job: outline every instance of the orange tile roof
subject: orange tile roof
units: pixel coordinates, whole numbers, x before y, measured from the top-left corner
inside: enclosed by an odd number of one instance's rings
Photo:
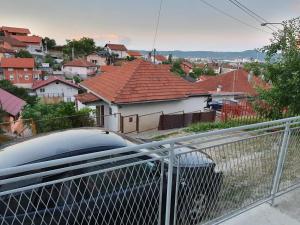
[[[21,42],[29,44],[30,43],[41,44],[42,40],[42,38],[38,36],[23,36],[13,35],[12,37],[18,40],[18,41],[22,41]]]
[[[46,80],[39,80],[34,82],[32,88],[34,90],[42,87],[54,82],[58,81],[75,88],[77,89],[81,89],[80,88],[77,84],[73,83],[72,82],[56,76],[51,76]]]
[[[229,72],[221,75],[215,76],[205,76],[205,79],[196,83],[194,85],[203,90],[210,91],[216,91],[219,86],[221,85],[221,91],[226,92],[242,92],[254,96],[252,95],[257,95],[256,87],[260,86],[261,87],[267,88],[268,86],[262,79],[253,75],[252,81],[248,82],[248,72],[242,69],[237,70]]]
[[[125,63],[117,69],[102,74],[86,80],[79,85],[87,89],[107,101],[123,104],[129,103],[153,101],[162,101],[186,98],[190,96],[203,95],[209,94],[207,92],[195,87],[180,77],[170,72],[168,67],[161,65],[156,65],[144,60],[139,59],[131,62]]]
[[[86,61],[88,60],[82,59],[77,59],[72,61],[71,61],[64,64],[64,66],[79,67],[96,67],[98,66],[93,63]]]
[[[163,62],[167,61],[167,58],[165,56],[161,55],[155,55],[155,59],[159,61]]]
[[[105,47],[107,47],[111,49],[111,50],[120,51],[127,51],[127,47],[126,49],[125,45],[121,44],[106,44]]]
[[[127,51],[127,54],[132,57],[140,57],[143,55],[139,52],[137,51],[133,51],[129,50],[131,51]]]
[[[4,68],[34,68],[35,64],[34,59],[32,58],[3,58],[1,62],[1,67]]]
[[[25,28],[21,28],[11,27],[2,26],[0,29],[1,30],[6,31],[10,33],[19,33],[26,34],[30,34],[30,33],[29,29]]]
[[[5,42],[6,42],[13,47],[25,47],[28,46],[24,43],[16,39],[11,36],[7,36],[3,37],[0,36],[0,41]]]
[[[75,95],[76,100],[77,100],[82,103],[85,104],[85,103],[94,102],[100,100],[99,97],[98,97],[95,95],[91,93],[83,93],[81,94]]]
[[[107,65],[103,65],[105,66],[101,66],[100,69],[101,73],[106,72],[112,72],[114,70],[119,68],[119,66]]]

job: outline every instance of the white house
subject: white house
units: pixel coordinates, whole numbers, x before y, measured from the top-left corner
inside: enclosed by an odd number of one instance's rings
[[[161,64],[168,61],[168,60],[165,56],[157,54],[155,56],[153,55],[152,54],[150,59],[151,61],[152,62],[156,64]]]
[[[72,82],[56,76],[50,76],[47,80],[43,80],[35,81],[32,88],[37,96],[47,98],[59,98],[66,102],[72,102],[76,101],[74,96],[78,94],[78,90],[81,88],[79,86]]]
[[[79,85],[88,92],[77,96],[76,99],[78,108],[89,107],[96,109],[96,115],[99,120],[99,125],[109,130],[118,131],[120,130],[121,123],[120,119],[123,118],[123,130],[130,130],[131,126],[135,126],[136,115],[151,115],[143,118],[139,123],[144,127],[141,129],[145,130],[159,123],[160,111],[166,114],[180,111],[191,112],[203,110],[206,105],[207,98],[209,94],[197,88],[193,85],[174,74],[169,71],[169,67],[162,65],[154,65],[153,63],[139,59],[125,63],[120,67],[79,83]]]
[[[128,51],[126,47],[122,44],[110,44],[110,43],[105,45],[105,49],[110,53],[108,54],[114,54],[118,56],[118,58],[126,58],[128,56],[127,51]]]
[[[80,76],[80,78],[85,79],[89,76],[95,75],[97,71],[98,68],[96,64],[86,61],[88,60],[81,59],[77,59],[64,64],[62,69],[66,77],[71,78],[72,78],[75,76]]]

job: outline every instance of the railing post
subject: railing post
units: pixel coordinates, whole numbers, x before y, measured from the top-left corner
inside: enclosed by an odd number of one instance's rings
[[[166,207],[166,212],[165,223],[166,225],[170,225],[171,211],[171,204],[173,180],[173,174],[174,156],[175,158],[174,151],[174,144],[175,143],[171,144],[171,148],[169,151],[169,156],[168,173],[167,190]]]
[[[274,175],[271,193],[272,200],[271,201],[271,205],[274,205],[275,196],[278,191],[281,177],[285,160],[285,157],[288,149],[290,134],[290,122],[286,122],[284,133],[280,149],[278,156],[276,167],[276,170]]]

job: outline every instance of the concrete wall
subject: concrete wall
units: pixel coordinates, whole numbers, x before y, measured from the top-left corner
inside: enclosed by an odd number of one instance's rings
[[[90,63],[94,63],[99,66],[102,66],[107,64],[106,62],[106,58],[104,57],[102,57],[96,54],[92,54],[87,56],[87,61],[92,62]]]
[[[58,81],[59,82],[54,82],[40,88],[36,89],[36,92],[37,96],[41,97],[45,96],[46,97],[63,97],[63,98],[65,102],[70,101],[74,102],[75,98],[74,99],[74,95],[78,94],[78,89],[75,88]],[[41,93],[41,89],[43,89],[46,91],[42,92]]]

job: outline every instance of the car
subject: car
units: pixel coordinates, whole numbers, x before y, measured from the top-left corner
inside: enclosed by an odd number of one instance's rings
[[[167,178],[169,162],[168,157],[162,157],[161,153],[151,152],[156,149],[146,148],[102,158],[101,164],[97,158],[55,166],[35,172],[44,172],[62,169],[73,165],[74,169],[52,174],[47,174],[29,179],[18,181],[0,186],[0,223],[13,225],[46,224],[158,224],[157,217],[164,224],[166,212]],[[112,132],[104,131],[97,128],[80,128],[46,134],[8,145],[0,150],[0,170],[19,166],[99,152],[103,152],[119,148],[138,145],[145,142]],[[177,198],[177,212],[185,216],[178,217],[179,224],[196,224],[204,218],[206,213],[215,207],[222,182],[222,173],[215,171],[216,164],[208,155],[198,150],[194,151],[177,143],[175,153],[180,154],[192,151],[180,160],[175,161],[173,167],[173,176],[171,200],[171,222],[174,218],[175,206],[175,199]],[[0,180],[13,178],[17,176],[31,175],[31,172],[22,172],[18,174],[2,176]],[[15,192],[2,196],[1,193],[20,188],[25,188],[23,192]],[[180,179],[176,180],[178,171],[186,175]],[[168,145],[163,145],[155,150],[168,148]],[[95,166],[84,167],[88,163],[96,163]],[[182,188],[175,185],[177,181]],[[141,152],[149,152],[145,155]],[[119,156],[122,160],[116,160]],[[26,188],[37,184],[31,188]]]

